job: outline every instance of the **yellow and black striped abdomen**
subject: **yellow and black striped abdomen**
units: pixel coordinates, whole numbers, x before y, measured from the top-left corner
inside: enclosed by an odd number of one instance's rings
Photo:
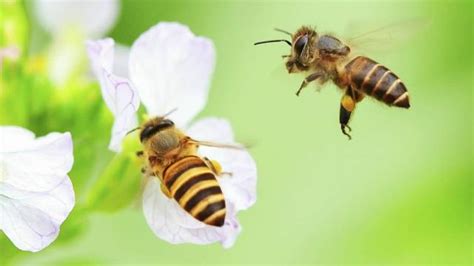
[[[389,105],[405,108],[410,108],[408,93],[406,88],[402,81],[393,73],[385,67],[368,58],[360,56],[352,60],[345,68],[350,83],[352,87]]]
[[[170,165],[164,170],[163,177],[163,182],[170,192],[172,197],[176,200],[181,207],[196,219],[209,225],[217,226],[221,227],[224,223],[226,211],[224,196],[215,175],[203,159],[196,156],[187,156],[177,161]]]

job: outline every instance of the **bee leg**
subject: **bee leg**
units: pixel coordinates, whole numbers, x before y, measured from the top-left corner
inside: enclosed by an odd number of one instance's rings
[[[143,157],[144,153],[143,151],[137,151],[136,154],[136,156],[140,158]]]
[[[171,192],[169,190],[162,182],[160,185],[161,190],[166,197],[171,198],[172,198]]]
[[[203,158],[206,163],[213,172],[218,176],[222,174],[222,167],[218,161],[214,160],[210,160],[209,158],[205,157]]]
[[[210,160],[209,158],[205,157],[204,158],[204,159],[206,163],[211,169],[217,177],[219,177],[223,175],[227,175],[231,176],[234,175],[230,172],[224,172],[222,171],[222,167],[218,161],[214,160]]]
[[[347,125],[350,119],[352,111],[353,112],[356,103],[352,96],[352,92],[350,88],[348,88],[343,96],[341,100],[340,111],[340,116],[339,121],[340,119],[341,130],[344,135],[348,136],[349,140],[351,139],[351,135],[346,132],[346,128],[350,130],[351,132],[351,128]]]
[[[309,83],[321,77],[322,76],[319,72],[315,72],[306,77],[303,81],[300,87],[296,93],[296,94],[298,97],[302,89],[306,87]]]
[[[283,55],[281,56],[284,60],[284,58],[287,58],[291,56],[292,55]]]
[[[230,177],[234,176],[233,175],[233,173],[231,172],[221,172],[220,176],[221,174],[221,176],[226,175]]]

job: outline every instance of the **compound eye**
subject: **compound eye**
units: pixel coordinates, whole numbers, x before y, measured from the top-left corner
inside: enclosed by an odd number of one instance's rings
[[[299,55],[301,54],[304,48],[308,41],[308,35],[304,35],[298,39],[297,40],[294,47],[296,53]]]
[[[157,131],[160,131],[169,127],[174,126],[174,124],[171,120],[167,119],[165,119],[161,121],[156,127],[157,127]]]
[[[167,119],[161,120],[158,124],[145,127],[141,133],[140,136],[140,141],[142,142],[157,133],[161,131],[170,127],[174,126],[174,124],[171,120]]]
[[[140,136],[140,141],[142,142],[147,139],[157,131],[153,130],[156,129],[152,126],[148,126],[146,127],[141,131]]]

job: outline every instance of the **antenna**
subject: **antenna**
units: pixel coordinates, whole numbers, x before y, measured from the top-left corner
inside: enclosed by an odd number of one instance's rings
[[[275,31],[281,32],[286,34],[290,36],[293,36],[292,33],[288,32],[288,31],[277,28],[274,28]]]
[[[126,135],[127,135],[141,128],[139,127],[137,127],[127,132]]]
[[[270,40],[262,41],[254,43],[254,45],[258,45],[268,43],[283,42],[287,43],[290,46],[292,46],[291,42],[287,41],[289,40],[282,39],[278,39],[276,40]]]
[[[162,118],[166,118],[167,117],[179,109],[176,107],[172,109],[163,115]]]

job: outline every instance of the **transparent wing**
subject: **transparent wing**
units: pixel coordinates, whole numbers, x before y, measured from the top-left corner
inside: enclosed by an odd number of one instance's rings
[[[363,53],[378,52],[395,52],[402,47],[414,41],[428,29],[432,22],[427,18],[415,18],[378,26],[366,26],[369,25],[376,25],[381,23],[367,23],[363,26],[356,23],[352,23],[343,40],[346,44],[350,46],[352,51]]]
[[[197,145],[211,147],[218,148],[231,149],[244,150],[245,148],[245,146],[238,144],[226,143],[222,143],[210,141],[205,141],[190,139],[189,142],[190,142]]]

